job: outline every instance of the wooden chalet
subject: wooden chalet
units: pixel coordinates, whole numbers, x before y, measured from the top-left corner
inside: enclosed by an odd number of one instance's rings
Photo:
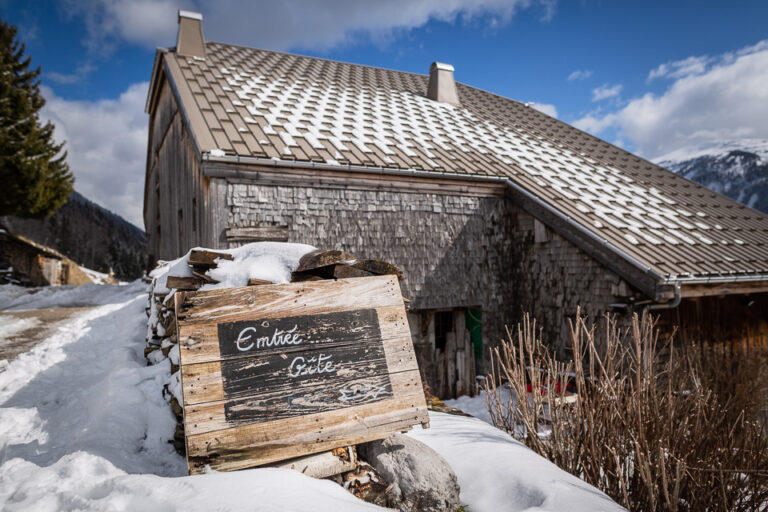
[[[565,347],[567,322],[579,306],[593,320],[610,311],[620,314],[649,310],[693,336],[739,343],[762,343],[768,339],[768,217],[523,104],[455,81],[453,67],[434,62],[428,76],[205,41],[201,15],[180,11],[177,47],[157,50],[146,107],[150,119],[143,215],[152,259],[176,258],[192,247],[228,248],[252,241],[291,241],[344,250],[364,258],[381,258],[403,269],[402,294],[410,299],[409,322],[424,375],[431,382],[437,371],[435,361],[468,335],[482,364],[482,355],[527,311],[536,317],[546,339]]]
[[[0,284],[13,284],[26,286],[75,285],[93,283],[92,279],[73,261],[54,249],[35,242],[25,237],[11,232],[6,228],[0,225]]]

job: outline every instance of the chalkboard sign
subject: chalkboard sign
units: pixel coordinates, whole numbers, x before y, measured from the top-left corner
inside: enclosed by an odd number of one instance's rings
[[[429,421],[397,277],[391,276],[370,277],[179,293],[176,301],[189,473],[200,472],[206,464],[218,470],[240,469],[376,439]]]

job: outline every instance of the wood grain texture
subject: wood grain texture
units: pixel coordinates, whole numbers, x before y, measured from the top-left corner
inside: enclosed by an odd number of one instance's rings
[[[240,227],[230,227],[226,229],[226,236],[227,240],[232,241],[250,242],[259,241],[272,241],[287,242],[289,233],[288,226],[283,225],[275,226],[264,225],[266,226]]]
[[[206,465],[218,470],[229,470],[265,464],[385,437],[391,433],[407,430],[416,423],[429,424],[419,372],[396,276],[370,277],[248,287],[192,293],[182,292],[176,295],[185,429],[190,474],[198,472]]]
[[[190,251],[188,262],[191,265],[207,267],[211,268],[217,265],[216,260],[218,259],[233,260],[234,257],[230,254],[202,249],[194,249]]]
[[[206,282],[196,277],[189,277],[167,276],[166,287],[173,289],[187,291],[194,291],[199,289]]]

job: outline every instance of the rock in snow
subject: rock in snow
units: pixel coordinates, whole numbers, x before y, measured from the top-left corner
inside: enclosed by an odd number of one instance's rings
[[[391,506],[395,507],[402,512],[439,512],[456,510],[460,507],[459,488],[456,475],[443,457],[428,446],[410,437],[400,434],[396,434],[387,439],[367,443],[358,447],[360,455],[384,477],[392,486],[390,493],[392,500]]]

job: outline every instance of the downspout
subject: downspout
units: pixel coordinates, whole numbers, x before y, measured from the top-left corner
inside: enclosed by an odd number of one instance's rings
[[[645,309],[653,311],[659,310],[663,310],[674,309],[680,304],[681,300],[681,285],[679,281],[675,282],[674,289],[674,296],[672,300],[665,303],[656,304],[652,304],[646,307]]]

